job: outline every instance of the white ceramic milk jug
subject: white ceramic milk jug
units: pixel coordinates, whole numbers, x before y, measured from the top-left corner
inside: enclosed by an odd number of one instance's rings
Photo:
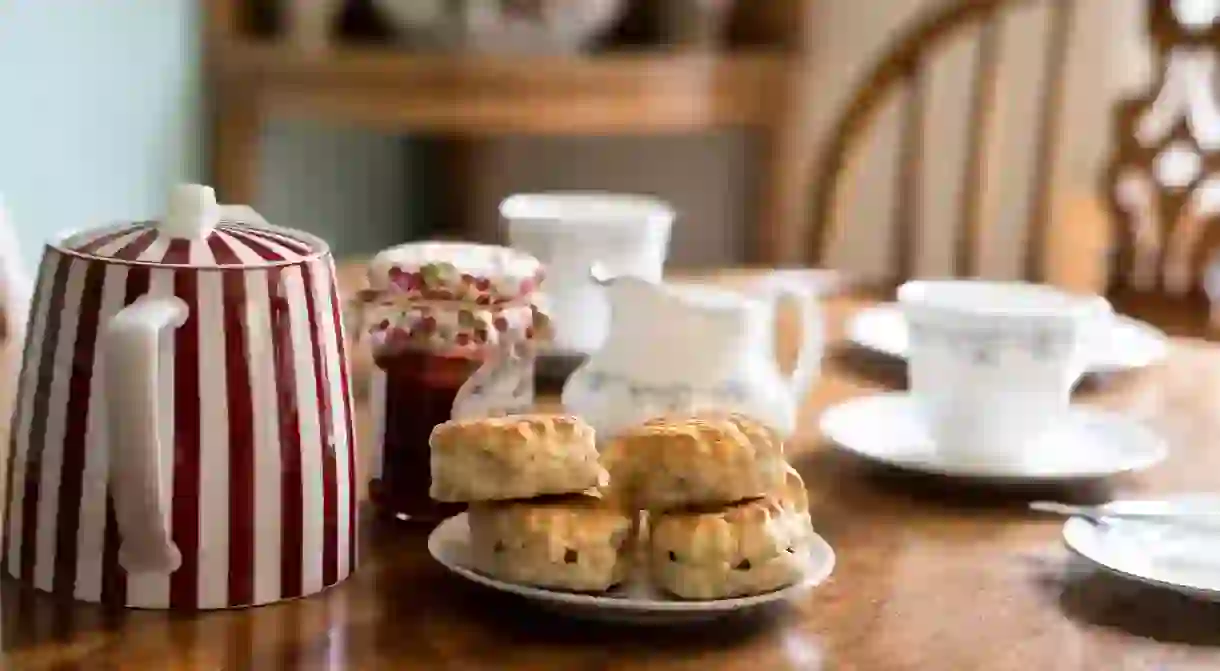
[[[564,408],[589,420],[601,436],[611,436],[632,425],[662,414],[706,410],[738,411],[757,417],[787,437],[795,430],[799,406],[820,368],[824,334],[820,313],[813,290],[769,276],[746,293],[711,287],[652,282],[629,275],[605,279],[596,271],[611,303],[611,326],[604,345],[573,373],[562,390]],[[783,374],[775,358],[776,312],[780,297],[793,298],[800,311],[802,334],[798,361],[792,374]]]

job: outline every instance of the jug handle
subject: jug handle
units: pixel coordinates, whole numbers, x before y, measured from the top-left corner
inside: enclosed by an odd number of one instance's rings
[[[820,369],[824,336],[820,319],[820,311],[815,293],[805,288],[781,281],[773,281],[772,286],[779,298],[788,297],[796,303],[800,316],[801,342],[795,367],[789,377],[789,389],[798,402],[806,393]],[[779,310],[780,302],[776,300],[774,309]]]
[[[173,296],[159,297],[144,295],[116,314],[104,327],[102,343],[105,369],[112,372],[105,376],[107,428],[112,460],[110,483],[121,540],[119,562],[130,573],[172,573],[180,567],[183,558],[170,533],[167,497],[161,483],[162,462],[171,456],[159,436],[160,403],[158,352],[169,327],[178,328],[188,319],[189,309],[185,302]]]

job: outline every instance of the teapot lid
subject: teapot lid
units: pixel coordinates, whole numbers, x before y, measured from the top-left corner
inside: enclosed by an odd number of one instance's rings
[[[186,267],[253,267],[282,265],[300,262],[327,252],[329,247],[320,238],[297,231],[271,226],[249,206],[218,205],[213,188],[201,185],[185,184],[175,187],[171,194],[167,214],[159,221],[127,222],[68,235],[52,246],[61,252],[91,258],[143,265]]]

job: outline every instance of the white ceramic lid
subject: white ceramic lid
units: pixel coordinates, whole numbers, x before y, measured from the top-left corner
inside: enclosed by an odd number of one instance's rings
[[[218,205],[213,188],[201,185],[178,185],[171,194],[166,215],[159,221],[128,222],[69,235],[51,246],[62,252],[92,258],[146,265],[189,267],[255,267],[291,264],[315,257],[328,251],[327,244],[317,237],[289,229],[271,226],[249,206]]]
[[[548,222],[559,230],[571,225],[578,231],[589,226],[598,225],[614,227],[627,227],[629,231],[639,225],[668,231],[676,215],[674,209],[666,202],[656,198],[642,195],[600,192],[568,191],[515,194],[507,197],[500,203],[499,212],[505,220],[522,220],[540,222]]]

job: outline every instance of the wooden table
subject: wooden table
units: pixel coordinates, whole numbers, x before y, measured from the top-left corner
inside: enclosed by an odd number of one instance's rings
[[[370,525],[362,569],[350,581],[317,598],[239,612],[192,615],[109,611],[96,607],[58,603],[6,580],[0,590],[0,668],[31,669],[478,669],[751,670],[1056,670],[1220,669],[1220,608],[1085,571],[1060,546],[1058,521],[1033,518],[1022,509],[1024,500],[1046,496],[1096,500],[1122,495],[1217,488],[1220,483],[1220,348],[1202,342],[1175,341],[1169,362],[1157,369],[1122,376],[1082,391],[1080,397],[1145,419],[1166,435],[1174,451],[1168,462],[1143,474],[1078,491],[998,491],[876,470],[822,445],[816,433],[817,413],[833,402],[902,383],[900,368],[857,362],[832,345],[820,383],[806,405],[794,460],[810,487],[815,524],[839,554],[833,579],[798,603],[755,618],[687,629],[628,629],[563,620],[452,577],[428,557],[422,533]],[[863,304],[859,299],[829,299],[830,337],[840,341],[844,318]]]

